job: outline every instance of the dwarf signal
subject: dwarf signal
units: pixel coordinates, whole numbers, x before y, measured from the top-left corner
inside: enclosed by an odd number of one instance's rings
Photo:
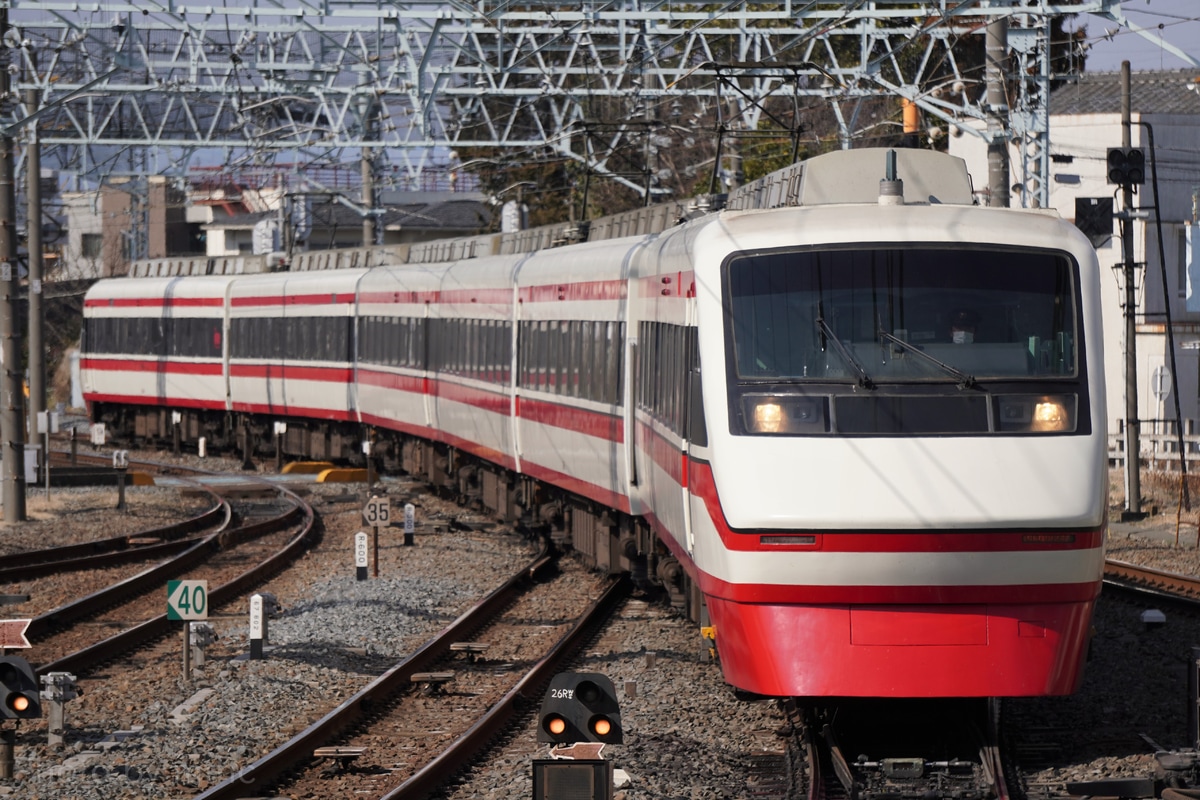
[[[39,686],[32,668],[26,659],[15,657],[0,657],[0,718],[9,719],[35,719],[42,717]]]
[[[614,687],[610,679],[599,673],[568,673],[559,673],[554,677],[544,697],[539,714],[538,741],[559,744],[582,742],[621,744],[623,739],[619,705]]]

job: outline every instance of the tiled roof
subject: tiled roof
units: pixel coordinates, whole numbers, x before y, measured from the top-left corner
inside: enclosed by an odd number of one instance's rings
[[[1134,113],[1147,114],[1200,114],[1200,69],[1131,72],[1131,108]],[[1049,109],[1052,115],[1103,113],[1121,113],[1121,72],[1097,72],[1085,74],[1053,91],[1050,96]],[[1188,85],[1198,87],[1190,91]]]

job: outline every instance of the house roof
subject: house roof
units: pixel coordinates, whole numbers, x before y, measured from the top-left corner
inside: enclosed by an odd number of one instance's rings
[[[1147,114],[1200,114],[1200,69],[1183,69],[1163,71],[1137,71],[1131,73],[1131,108],[1134,113]],[[1094,72],[1081,75],[1051,92],[1049,106],[1051,115],[1107,113],[1118,114],[1121,110],[1121,72]]]

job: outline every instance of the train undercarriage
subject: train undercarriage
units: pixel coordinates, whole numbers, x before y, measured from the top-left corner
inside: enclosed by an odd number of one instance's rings
[[[199,409],[176,410],[97,403],[92,407],[92,420],[104,423],[109,440],[134,449],[167,449],[235,455],[250,467],[256,460],[275,458],[329,461],[342,465],[365,467],[368,461],[361,444],[369,438],[372,467],[382,474],[406,474],[424,479],[438,491],[465,505],[548,538],[563,551],[569,550],[591,568],[609,574],[626,573],[640,591],[665,594],[674,608],[698,625],[708,625],[702,595],[684,569],[643,519],[622,513],[539,480],[513,472],[448,445],[386,429],[365,427],[356,423],[288,418],[285,431],[275,434],[278,417]]]

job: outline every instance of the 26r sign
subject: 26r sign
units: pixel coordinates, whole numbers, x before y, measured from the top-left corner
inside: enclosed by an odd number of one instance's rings
[[[172,580],[167,583],[167,616],[169,620],[180,620],[184,621],[203,620],[208,619],[207,580]]]

